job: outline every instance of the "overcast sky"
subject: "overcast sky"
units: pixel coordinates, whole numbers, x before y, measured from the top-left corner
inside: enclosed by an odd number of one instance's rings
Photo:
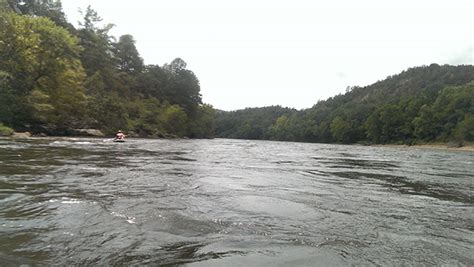
[[[274,105],[280,105],[299,109],[311,107],[318,101],[344,92],[347,86],[364,86],[398,73],[410,67],[434,63],[443,64],[474,64],[474,1],[468,0],[250,0],[62,0],[64,10],[70,22],[75,23],[81,19],[77,9],[91,5],[107,23],[112,23],[117,26],[110,32],[117,37],[123,34],[133,34],[138,49],[146,64],[157,64],[161,66],[179,56],[188,63],[188,68],[198,76],[204,101],[219,109],[227,110]]]

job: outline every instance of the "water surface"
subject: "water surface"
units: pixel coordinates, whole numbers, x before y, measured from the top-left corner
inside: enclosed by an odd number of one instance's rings
[[[49,138],[17,140],[0,138],[0,265],[174,265],[185,264],[193,266],[232,265],[302,266],[393,265],[451,265],[474,266],[473,251],[474,244],[473,202],[474,153],[427,150],[217,139],[213,140],[161,140],[131,139],[125,143],[114,143],[107,139]]]

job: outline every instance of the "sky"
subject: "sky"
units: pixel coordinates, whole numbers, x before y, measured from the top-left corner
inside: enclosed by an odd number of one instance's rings
[[[112,23],[116,25],[110,33],[117,37],[124,34],[130,34],[135,38],[137,48],[146,64],[163,65],[178,57],[183,59],[200,80],[202,100],[220,110],[228,110],[275,105],[300,109],[312,107],[317,102],[344,92],[348,86],[365,86],[412,67],[432,64],[474,64],[474,1],[470,0],[132,0],[62,0],[63,8],[69,21],[76,25],[81,18],[77,8],[85,9],[89,5],[100,14],[104,23]]]

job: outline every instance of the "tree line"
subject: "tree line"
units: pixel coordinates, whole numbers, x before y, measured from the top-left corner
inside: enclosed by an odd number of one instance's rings
[[[17,130],[54,135],[70,135],[73,129],[96,128],[107,134],[111,134],[120,129],[135,133],[140,136],[212,137],[214,127],[214,108],[202,102],[199,80],[191,70],[187,69],[186,62],[179,58],[163,66],[153,65],[145,65],[135,45],[135,41],[132,35],[123,35],[117,39],[110,35],[112,24],[102,25],[100,16],[90,6],[82,12],[83,19],[79,27],[75,27],[66,20],[60,1],[48,1],[26,0],[20,6],[15,0],[0,0],[0,124]]]
[[[182,59],[178,58],[165,65],[145,65],[135,45],[135,38],[131,35],[123,35],[117,39],[110,34],[113,24],[103,25],[100,16],[90,6],[82,12],[83,18],[79,26],[75,27],[66,20],[60,1],[23,0],[20,6],[16,0],[0,0],[0,131],[7,132],[12,128],[18,131],[27,131],[52,135],[68,135],[74,133],[74,129],[99,129],[109,135],[120,129],[142,136],[207,138],[214,137],[333,143],[389,143],[412,144],[424,142],[474,141],[474,66],[431,65],[412,68],[365,87],[350,87],[346,92],[317,103],[311,108],[299,110],[277,106],[247,109],[229,112],[216,110],[202,102],[199,80]]]
[[[431,64],[433,65],[412,68],[368,86],[348,88],[345,94],[340,94],[324,101],[320,101],[311,108],[298,111],[278,106],[217,113],[216,126],[216,135],[220,137],[330,143],[342,143],[413,144],[431,142],[454,142],[460,144],[465,141],[474,141],[474,67],[470,65],[455,66]]]

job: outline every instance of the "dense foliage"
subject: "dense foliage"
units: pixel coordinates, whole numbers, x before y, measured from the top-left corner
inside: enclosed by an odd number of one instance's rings
[[[219,137],[251,139],[267,139],[271,138],[270,128],[277,119],[282,118],[296,112],[296,110],[287,108],[283,108],[279,106],[270,106],[272,107],[256,108],[247,108],[247,109],[230,112],[218,111],[216,118],[216,130],[218,138]]]
[[[216,134],[221,137],[263,139],[315,142],[362,143],[399,143],[410,144],[426,142],[474,141],[474,66],[442,66],[434,65],[412,68],[399,74],[365,87],[353,87],[343,94],[319,102],[310,109],[296,111],[273,108],[250,109],[233,112],[218,112],[217,117]]]
[[[84,19],[79,28],[75,28],[66,20],[59,1],[44,1],[26,0],[22,6],[12,0],[0,0],[0,123],[18,130],[26,130],[38,133],[66,135],[79,128],[95,128],[109,134],[121,129],[143,136],[170,136],[211,137],[214,130],[214,111],[212,107],[202,103],[199,82],[195,74],[186,68],[186,63],[178,58],[163,66],[153,65],[145,65],[136,48],[133,36],[124,34],[117,40],[109,34],[112,24],[101,26],[101,19],[93,9],[89,8],[83,12]]]

